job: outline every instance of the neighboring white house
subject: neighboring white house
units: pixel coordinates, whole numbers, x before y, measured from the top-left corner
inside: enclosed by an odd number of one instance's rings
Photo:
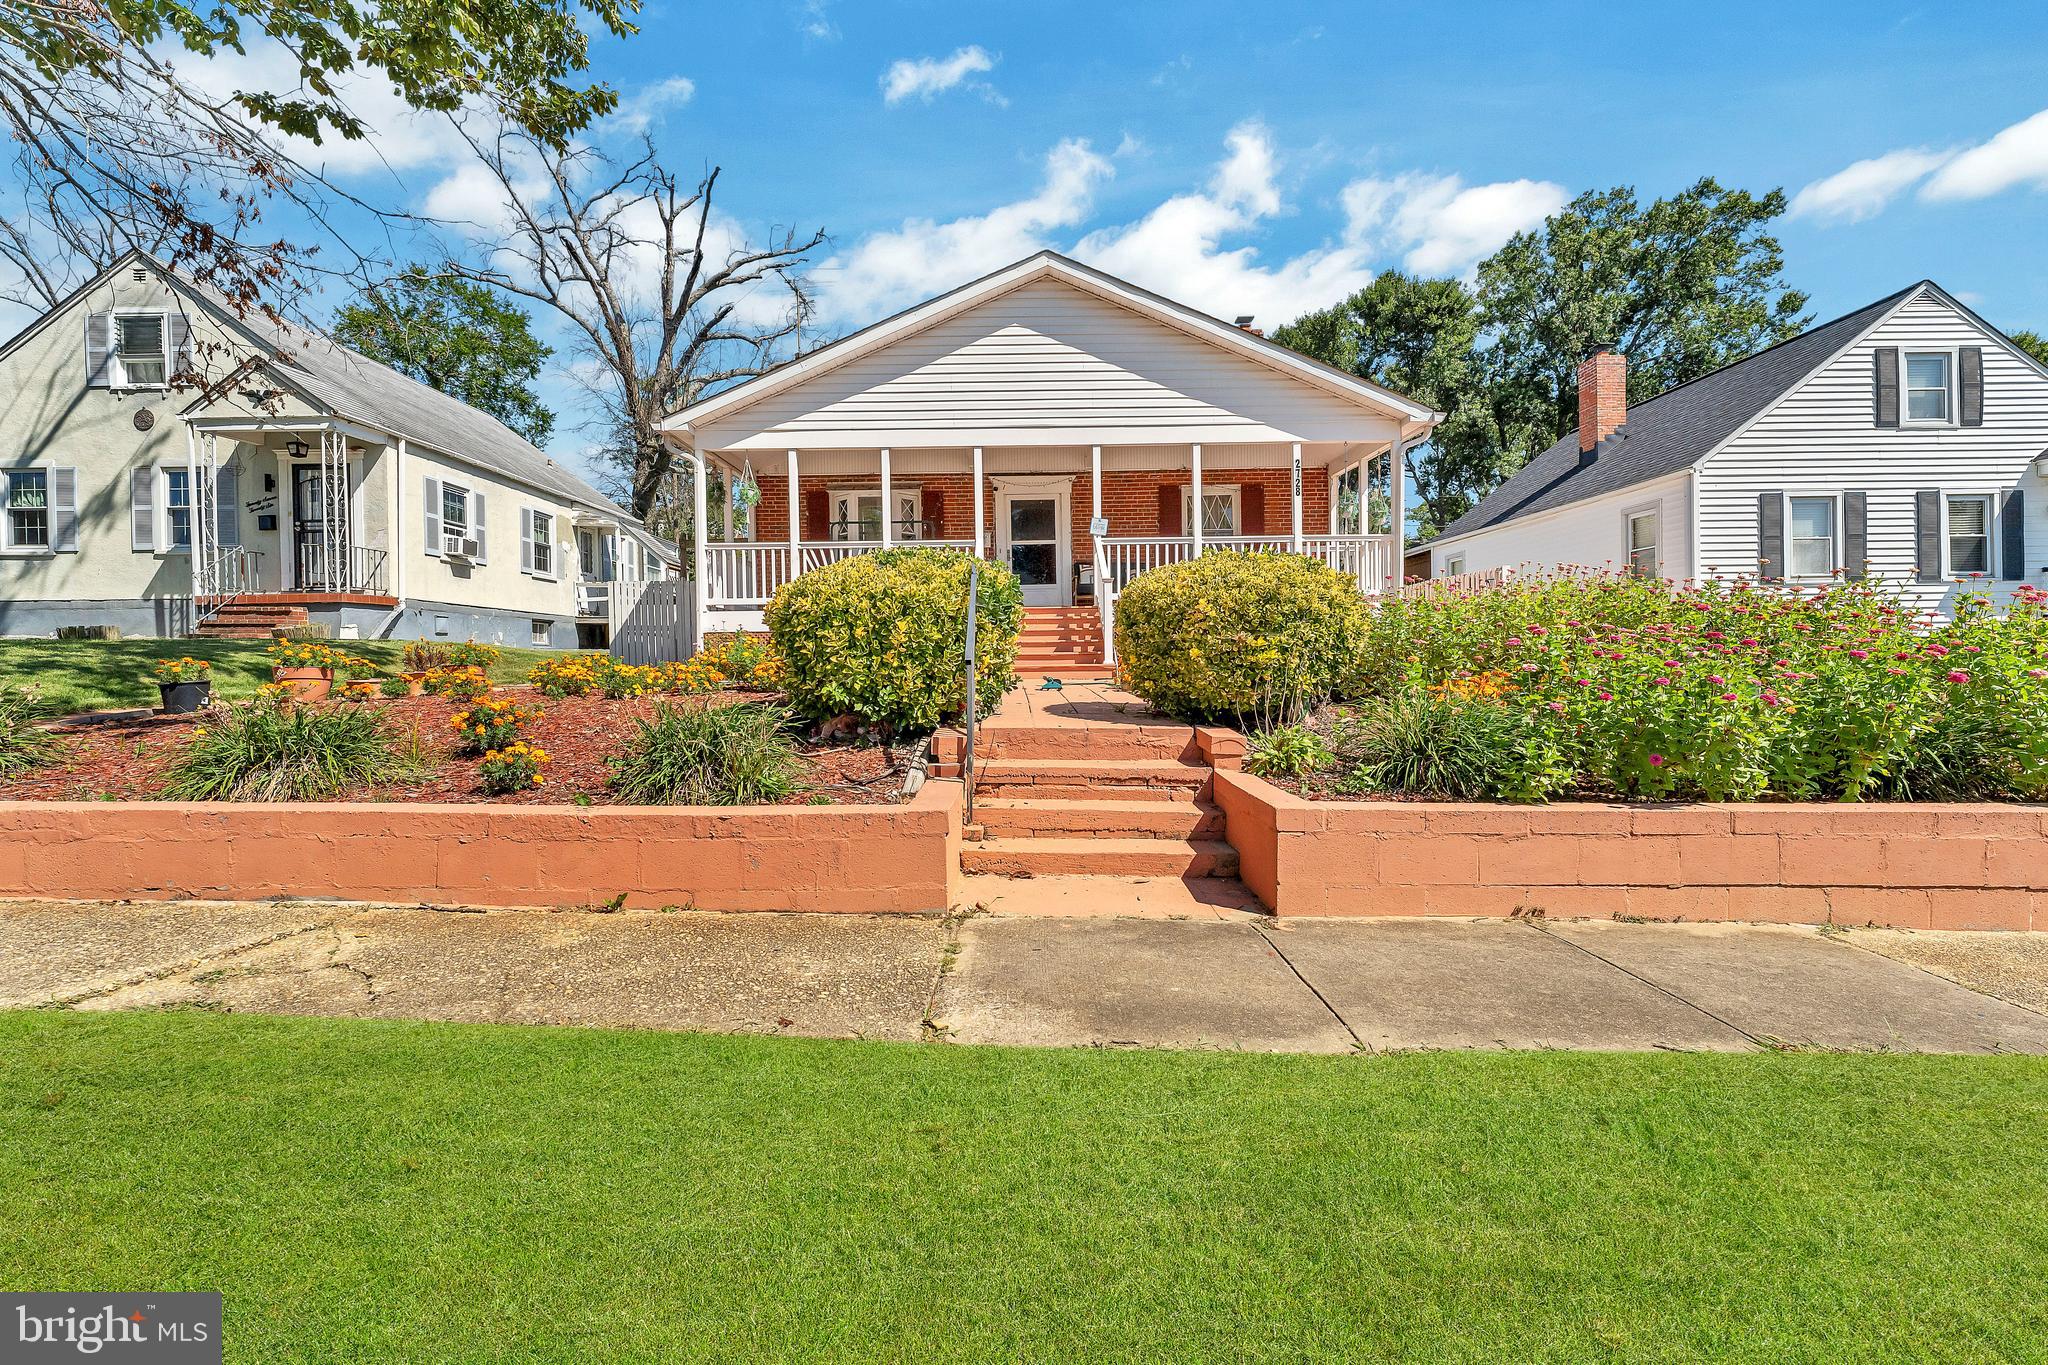
[[[363,638],[466,638],[521,645],[601,644],[614,581],[667,576],[675,557],[621,509],[495,419],[319,336],[240,316],[219,295],[133,252],[0,347],[0,487],[0,634],[47,635],[60,626],[110,624],[129,634],[260,633],[265,625],[308,619]]]
[[[2006,593],[2021,582],[2048,585],[2048,369],[1932,281],[1926,281],[1644,402],[1625,407],[1625,358],[1608,350],[1593,355],[1580,369],[1580,430],[1541,454],[1428,544],[1432,578],[1500,569],[1539,571],[1566,565],[1628,568],[1677,580],[1758,578],[1817,584],[1835,576],[1883,579],[1925,609],[1941,611],[1958,590]]]
[[[1268,341],[1244,320],[1225,322],[1046,251],[880,322],[763,376],[695,403],[665,424],[684,461],[722,470],[730,484],[759,492],[755,508],[727,533],[717,515],[696,549],[699,628],[758,630],[766,601],[783,582],[833,560],[895,544],[941,544],[988,555],[1018,572],[1030,607],[1095,607],[1106,625],[1114,595],[1138,573],[1219,548],[1308,554],[1353,576],[1368,594],[1398,583],[1401,452],[1424,439],[1440,416],[1425,406]]]

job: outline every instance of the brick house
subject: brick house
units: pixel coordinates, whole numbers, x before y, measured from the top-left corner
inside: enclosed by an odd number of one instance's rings
[[[1400,581],[1401,453],[1424,439],[1440,416],[1425,406],[1268,341],[1244,319],[1228,323],[1046,251],[870,326],[757,379],[698,402],[667,421],[666,435],[691,467],[715,469],[741,496],[715,509],[700,504],[694,576],[698,630],[758,629],[766,601],[789,578],[839,558],[899,544],[932,544],[974,551],[1009,565],[1023,581],[1027,607],[1104,627],[1086,651],[1114,655],[1107,629],[1115,595],[1138,573],[1222,548],[1310,555],[1352,576],[1369,595]]]

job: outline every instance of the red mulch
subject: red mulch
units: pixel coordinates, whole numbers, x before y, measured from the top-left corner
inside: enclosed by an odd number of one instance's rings
[[[525,737],[549,754],[545,786],[500,797],[484,794],[478,781],[479,758],[459,753],[449,719],[462,705],[435,696],[321,705],[360,705],[385,710],[407,744],[415,726],[433,767],[423,780],[344,793],[334,799],[346,801],[519,804],[612,804],[607,761],[633,732],[635,718],[651,715],[661,698],[546,698],[521,688],[500,690],[544,711]],[[202,716],[150,717],[104,722],[63,733],[57,760],[0,782],[0,800],[154,799]],[[810,804],[822,797],[841,804],[882,804],[894,801],[904,779],[907,752],[869,745],[804,742],[798,748],[804,770],[801,788],[784,804]],[[766,699],[762,694],[722,693],[705,698],[668,699],[674,704],[722,704]]]

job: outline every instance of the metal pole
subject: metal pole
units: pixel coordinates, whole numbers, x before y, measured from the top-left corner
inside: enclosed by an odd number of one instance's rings
[[[974,767],[976,728],[976,714],[978,710],[977,667],[977,611],[980,562],[978,556],[970,560],[969,599],[967,607],[965,653],[966,677],[965,740],[962,768],[967,823],[973,823],[975,794]]]

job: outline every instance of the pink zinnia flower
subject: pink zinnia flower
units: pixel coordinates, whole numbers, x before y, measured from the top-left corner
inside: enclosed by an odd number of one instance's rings
[[[1648,758],[1649,764],[1654,767],[1662,767],[1666,761],[1662,755],[1652,753]]]
[[[1566,708],[1562,702],[1554,701],[1548,704],[1551,710],[1558,713],[1563,713]]]
[[[1597,694],[1599,700],[1602,702],[1612,700],[1613,695],[1611,692],[1603,690]]]
[[[1966,684],[1971,680],[1971,676],[1968,672],[1961,670],[1952,670],[1947,675],[1947,681],[1953,684]]]
[[[1724,693],[1720,695],[1719,699],[1725,702],[1731,702],[1737,700],[1737,694],[1732,693]]]
[[[1863,661],[1869,657],[1868,651],[1856,649],[1847,651],[1849,657],[1858,661]]]

